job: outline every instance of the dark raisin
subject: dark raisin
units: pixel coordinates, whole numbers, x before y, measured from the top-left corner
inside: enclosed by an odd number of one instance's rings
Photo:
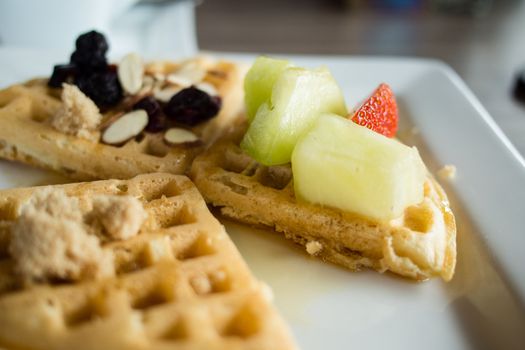
[[[107,61],[105,56],[92,55],[91,53],[84,53],[76,51],[71,55],[71,62],[79,67],[80,70],[87,72],[95,71],[100,70],[107,66]]]
[[[103,110],[115,105],[122,99],[123,95],[122,88],[118,79],[116,72],[108,69],[104,71],[102,71],[78,74],[75,80],[75,83],[79,88],[83,92],[94,101],[97,106]]]
[[[48,81],[48,87],[59,88],[62,86],[62,83],[70,83],[73,81],[76,70],[76,66],[72,64],[63,64],[61,65],[55,65],[53,71],[52,75]]]
[[[203,91],[192,86],[182,90],[172,97],[165,107],[164,111],[167,117],[175,121],[175,122],[189,126],[193,126],[208,120],[217,115],[221,106],[221,101],[220,97],[211,96]]]
[[[153,117],[149,117],[147,126],[146,127],[146,131],[154,133],[159,132],[166,130],[168,126],[168,122],[166,117],[164,113],[160,112],[162,113],[160,113]]]
[[[89,71],[102,69],[107,66],[106,54],[108,50],[108,44],[103,34],[95,31],[90,31],[79,36],[76,41],[76,49],[71,56],[71,63],[75,64],[81,70],[86,72]]]
[[[159,132],[165,130],[167,126],[167,121],[166,117],[162,111],[160,104],[151,96],[146,96],[137,102],[133,107],[133,109],[142,109],[146,111],[148,115],[148,124],[145,129],[150,132]]]
[[[146,111],[149,117],[159,114],[161,112],[161,108],[159,103],[155,99],[153,96],[146,96],[137,102],[133,105],[133,109],[142,109]]]
[[[104,35],[94,30],[87,32],[82,34],[76,39],[75,46],[77,50],[87,51],[92,50],[97,50],[105,54],[109,47],[106,39]]]

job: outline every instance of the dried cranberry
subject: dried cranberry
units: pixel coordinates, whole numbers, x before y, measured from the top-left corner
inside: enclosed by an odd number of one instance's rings
[[[60,65],[55,65],[53,71],[52,75],[48,81],[48,86],[55,88],[60,88],[64,82],[68,83],[73,81],[76,70],[76,66],[72,64],[64,64]]]
[[[148,115],[148,124],[145,129],[150,132],[159,132],[165,130],[167,126],[167,121],[166,117],[162,111],[160,104],[151,96],[146,96],[137,102],[133,107],[133,109],[142,109],[146,111]]]
[[[221,101],[220,97],[213,97],[203,91],[192,86],[182,90],[172,97],[165,107],[164,111],[167,117],[175,121],[175,122],[189,126],[193,126],[208,120],[217,115],[221,106]]]
[[[79,74],[76,76],[75,83],[79,88],[83,92],[94,101],[99,108],[104,109],[115,105],[122,99],[123,95],[122,89],[116,73],[109,69],[105,70],[106,71],[92,72]]]
[[[76,49],[71,56],[71,63],[75,64],[81,70],[86,72],[89,71],[103,69],[107,66],[106,54],[108,50],[108,44],[103,34],[95,31],[90,31],[79,36],[76,41]]]

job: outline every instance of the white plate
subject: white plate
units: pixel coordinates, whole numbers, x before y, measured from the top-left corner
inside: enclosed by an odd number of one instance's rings
[[[438,280],[416,283],[392,276],[368,271],[353,273],[311,258],[278,235],[227,222],[226,227],[244,257],[256,275],[273,287],[276,305],[290,325],[301,349],[422,349],[507,348],[519,348],[525,344],[525,274],[522,270],[525,265],[525,173],[525,163],[462,81],[446,66],[436,61],[414,59],[322,57],[303,56],[292,58],[296,64],[311,66],[326,65],[331,69],[344,91],[350,107],[367,96],[380,82],[388,82],[395,92],[401,109],[402,135],[415,126],[420,132],[415,136],[405,139],[418,145],[429,168],[433,171],[446,164],[455,164],[458,170],[456,181],[443,184],[451,198],[458,225],[458,265],[454,279],[448,284]],[[53,55],[0,49],[0,87],[32,76],[50,74],[52,65],[65,59]],[[0,187],[5,188],[58,180],[44,172],[2,161],[0,165]],[[227,55],[239,60],[251,60],[253,55]]]

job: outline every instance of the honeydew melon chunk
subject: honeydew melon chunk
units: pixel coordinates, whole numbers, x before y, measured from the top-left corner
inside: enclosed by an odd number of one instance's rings
[[[292,171],[294,180],[295,194],[298,200],[336,208],[380,221],[387,221],[401,216],[406,207],[419,203],[423,200],[423,189],[427,171],[416,148],[407,146],[396,140],[388,138],[344,118],[333,115],[322,115],[311,130],[297,143],[292,156]]]
[[[256,160],[264,165],[276,165],[290,162],[292,152],[299,138],[308,132],[320,115],[326,113],[333,113],[346,116],[347,112],[342,92],[330,72],[325,68],[313,69],[313,70],[295,67],[288,67],[282,73],[273,86],[270,100],[260,106],[241,143],[241,148]]]
[[[245,101],[247,116],[250,122],[254,118],[260,105],[270,100],[273,86],[282,73],[291,64],[286,60],[269,58],[264,56],[260,56],[255,61],[245,76],[244,83]]]

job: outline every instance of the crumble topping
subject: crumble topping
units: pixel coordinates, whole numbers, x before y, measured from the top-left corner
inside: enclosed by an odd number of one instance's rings
[[[77,86],[70,84],[63,84],[63,89],[61,97],[62,101],[62,106],[58,111],[51,119],[51,125],[56,129],[66,134],[74,135],[92,141],[96,141],[98,137],[96,130],[101,121],[102,117],[98,108],[94,102],[81,91]]]
[[[449,164],[444,166],[438,171],[438,176],[443,179],[446,180],[451,180],[455,179],[457,171],[456,167],[453,165]]]
[[[32,211],[32,210],[46,213],[52,217],[66,219],[74,221],[82,221],[82,212],[80,208],[80,204],[77,198],[67,196],[65,192],[61,190],[54,189],[51,187],[44,187],[43,189],[37,190],[25,204],[21,206],[19,216],[25,211]]]
[[[104,232],[109,238],[118,240],[127,239],[137,235],[143,222],[146,218],[146,213],[140,201],[132,196],[119,196],[101,195],[93,199],[93,214],[96,219],[102,226]]]
[[[99,239],[95,236],[89,235],[82,221],[82,214],[75,198],[70,198],[62,191],[48,188],[36,193],[34,197],[21,208],[20,216],[11,228],[12,235],[9,250],[11,255],[15,262],[15,269],[21,276],[24,281],[33,281],[54,279],[77,280],[107,276],[114,273],[112,255],[102,249]]]
[[[316,241],[310,241],[306,243],[306,250],[308,253],[309,254],[314,256],[318,254],[323,249],[323,245],[320,242]]]

